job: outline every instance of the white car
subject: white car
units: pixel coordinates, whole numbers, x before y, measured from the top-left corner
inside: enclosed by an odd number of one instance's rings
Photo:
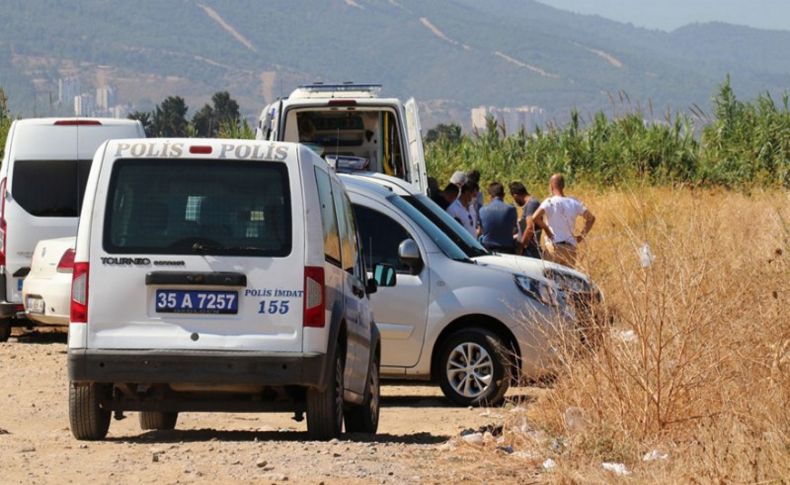
[[[311,146],[331,164],[336,164],[337,172],[365,170],[391,175],[412,183],[423,192],[427,192],[427,173],[421,135],[421,128],[417,105],[413,98],[404,103],[395,98],[381,98],[377,95],[382,86],[375,84],[357,84],[353,83],[331,84],[316,83],[302,86],[295,90],[285,99],[278,100],[263,109],[256,132],[257,139],[306,143]]]
[[[378,423],[379,335],[370,310],[369,295],[378,289],[375,281],[368,279],[359,245],[354,214],[342,184],[325,162],[307,147],[291,143],[201,139],[110,140],[96,151],[79,224],[73,275],[68,347],[69,413],[72,434],[83,441],[106,437],[111,412],[139,411],[142,429],[172,429],[181,411],[293,411],[299,421],[306,411],[308,433],[316,440],[338,436],[345,421],[346,431],[375,433]]]
[[[22,293],[26,317],[33,323],[40,325],[67,326],[69,322],[71,285],[74,260],[76,236],[55,239],[43,240],[36,245],[32,259],[30,272],[24,280]]]
[[[569,268],[536,259],[489,253],[451,217],[417,189],[398,179],[375,174],[362,175],[340,175],[352,200],[369,264],[392,266],[397,270],[397,284],[372,296],[373,308],[382,337],[382,376],[390,379],[438,380],[445,396],[462,405],[499,404],[513,378],[541,378],[555,369],[556,360],[550,343],[558,324],[574,326],[578,318],[570,299],[587,300],[598,298],[597,291],[586,276]]]
[[[21,316],[24,309],[22,295],[24,278],[29,274],[34,247],[41,240],[75,235],[85,187],[93,156],[100,144],[111,138],[143,137],[145,133],[139,121],[114,119],[56,118],[33,118],[13,121],[7,137],[0,175],[0,342],[7,340],[10,335],[12,325],[27,325]]]

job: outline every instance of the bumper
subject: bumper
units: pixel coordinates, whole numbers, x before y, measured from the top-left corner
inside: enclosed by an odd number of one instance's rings
[[[178,384],[298,386],[324,389],[327,381],[326,354],[298,354],[239,351],[235,352],[215,351],[185,351],[89,350],[79,349],[68,351],[68,369],[69,379],[74,382],[158,384]]]
[[[69,324],[71,281],[71,274],[59,274],[54,277],[48,278],[38,278],[34,275],[30,275],[24,280],[22,299],[25,305],[25,313],[28,319],[44,324],[53,325],[65,325]],[[33,298],[43,302],[43,312],[31,311],[29,298]]]

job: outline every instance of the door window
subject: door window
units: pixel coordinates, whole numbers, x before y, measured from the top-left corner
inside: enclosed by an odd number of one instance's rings
[[[318,190],[318,194],[321,207],[321,213],[324,241],[324,250],[326,260],[336,265],[341,266],[341,247],[338,224],[338,219],[332,194],[330,178],[328,174],[315,166],[315,173]]]
[[[333,196],[337,213],[341,246],[343,269],[351,274],[355,274],[355,270],[354,266],[357,258],[357,251],[356,230],[354,222],[354,215],[346,196],[341,188],[337,184],[333,183]]]
[[[79,217],[86,184],[92,160],[17,160],[14,165],[11,191],[13,197],[21,207],[31,215],[39,217]]]
[[[409,269],[406,265],[402,264],[398,256],[398,247],[402,241],[412,237],[405,228],[393,219],[375,210],[356,204],[352,206],[360,229],[360,237],[362,241],[363,250],[368,258],[369,268],[380,263],[389,264],[396,268],[398,272],[408,273]]]

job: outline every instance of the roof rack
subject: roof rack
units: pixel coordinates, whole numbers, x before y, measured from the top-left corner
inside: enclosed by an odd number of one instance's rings
[[[375,83],[356,83],[350,82],[326,84],[322,82],[314,82],[316,83],[300,85],[298,88],[313,92],[347,91],[361,91],[376,92],[382,89],[382,85]]]

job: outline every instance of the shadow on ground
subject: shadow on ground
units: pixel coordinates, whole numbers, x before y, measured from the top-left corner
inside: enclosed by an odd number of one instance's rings
[[[228,430],[199,429],[195,430],[151,431],[136,436],[126,437],[109,437],[105,441],[118,443],[147,444],[156,443],[205,442],[212,441],[235,442],[264,442],[268,441],[275,442],[281,441],[298,442],[310,441],[306,432],[294,431],[238,431]],[[426,445],[442,443],[448,440],[449,436],[421,432],[398,435],[383,433],[372,436],[364,434],[344,434],[339,438],[353,442],[370,443],[386,443],[416,445]]]
[[[44,331],[34,330],[32,331],[16,331],[14,337],[18,343],[23,344],[67,344],[68,333],[65,331]]]

